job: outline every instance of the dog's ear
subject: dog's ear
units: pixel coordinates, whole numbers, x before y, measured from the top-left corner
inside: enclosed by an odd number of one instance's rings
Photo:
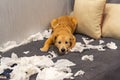
[[[58,36],[58,34],[57,34],[53,36],[53,43],[55,43]]]
[[[73,48],[74,47],[76,43],[76,39],[75,36],[72,35],[70,39],[70,48]]]
[[[54,29],[55,29],[57,24],[58,24],[58,19],[53,19],[51,22],[51,28]]]
[[[71,20],[75,27],[78,23],[77,20],[75,17],[71,17]]]
[[[54,39],[55,41],[57,38],[57,36],[55,36]]]

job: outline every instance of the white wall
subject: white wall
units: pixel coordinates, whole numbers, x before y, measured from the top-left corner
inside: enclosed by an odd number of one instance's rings
[[[48,28],[49,22],[54,18],[59,16],[68,14],[71,10],[72,6],[71,5],[73,1],[71,0],[0,0],[0,44],[1,44],[9,40],[15,40],[19,42],[21,40],[22,40],[30,35],[35,33],[39,31],[43,31],[43,30]]]

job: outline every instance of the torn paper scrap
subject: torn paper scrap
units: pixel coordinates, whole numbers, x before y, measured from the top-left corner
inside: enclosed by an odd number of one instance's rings
[[[64,78],[69,78],[74,74],[72,73],[68,73],[61,71],[60,72],[57,68],[51,67],[50,68],[46,68],[39,72],[37,76],[36,80],[64,80]]]
[[[18,43],[15,41],[9,41],[0,46],[0,52],[5,52],[13,48],[26,44],[31,42],[32,41],[44,40],[44,38],[47,38],[51,35],[52,31],[50,28],[49,30],[45,30],[43,33],[39,32],[35,34],[31,35],[26,39],[25,39],[22,41]]]
[[[14,52],[11,54],[11,58],[14,59],[18,59],[18,57]]]
[[[85,56],[81,56],[83,57],[80,59],[85,61],[86,60],[93,61],[94,60],[94,56],[92,55],[83,55]]]
[[[83,44],[80,42],[76,42],[75,46],[69,51],[74,52],[82,52],[86,49],[84,44]]]
[[[117,45],[113,42],[109,42],[111,43],[107,43],[106,46],[111,49],[117,49]]]
[[[27,65],[22,65],[16,66],[12,68],[13,70],[10,74],[10,79],[13,80],[29,80],[30,76],[34,74],[39,72],[39,68],[35,67],[34,65],[26,64]]]
[[[99,40],[99,44],[103,44],[105,42],[103,40]]]
[[[30,53],[30,51],[25,51],[22,53],[26,54]]]
[[[89,39],[87,38],[82,37],[83,40],[86,45],[88,45],[90,43],[94,41],[94,39],[87,40]]]
[[[32,35],[27,38],[28,43],[29,42],[33,41],[42,40],[44,39],[41,33],[39,32],[37,33]]]
[[[2,74],[7,67],[8,69],[8,66],[4,65],[0,65],[0,74]]]
[[[59,67],[57,68],[62,67],[66,67],[75,66],[76,64],[66,59],[59,59],[61,60],[57,60],[56,64],[55,62],[55,67]]]
[[[49,51],[48,53],[52,54],[48,56],[50,56],[50,58],[54,58],[58,56],[54,51]]]
[[[9,41],[5,43],[0,47],[0,51],[2,52],[5,52],[13,48],[18,46],[17,42],[15,41]]]
[[[77,71],[74,75],[75,77],[78,76],[82,76],[86,73],[82,70]]]
[[[89,44],[85,45],[79,42],[76,42],[75,46],[71,49],[71,52],[80,52],[80,53],[84,51],[84,50],[97,49],[99,51],[105,51],[107,49],[104,49],[104,45],[91,45]]]
[[[52,29],[48,29],[50,30],[45,30],[42,34],[44,38],[49,38],[52,32]]]
[[[26,39],[25,39],[18,44],[19,46],[30,43],[32,41],[44,40],[44,39],[43,35],[39,32],[38,33],[34,33],[36,34],[31,35]]]
[[[18,59],[20,59],[18,63],[23,65],[30,64],[35,65],[33,66],[37,66],[40,67],[38,66],[43,67],[49,67],[54,65],[54,62],[49,58],[45,56],[33,56],[29,57],[22,57]]]
[[[10,74],[10,80],[29,80],[30,76],[35,74],[38,73],[36,80],[63,80],[65,78],[69,78],[69,79],[73,77],[73,74],[71,69],[70,66],[75,66],[76,64],[66,59],[62,59],[58,60],[55,62],[53,62],[51,58],[49,58],[46,56],[36,56],[26,57],[22,57],[18,58],[18,56],[14,53],[11,54],[11,58],[9,57],[3,57],[0,59],[1,63],[0,61],[1,64],[0,65],[1,69],[0,67],[0,73],[3,73],[4,71],[4,69],[12,69],[12,72]],[[17,65],[14,65],[15,64]],[[15,66],[12,66],[13,65]]]
[[[107,49],[104,49],[104,45],[86,45],[86,49],[97,49],[99,51],[105,51]]]

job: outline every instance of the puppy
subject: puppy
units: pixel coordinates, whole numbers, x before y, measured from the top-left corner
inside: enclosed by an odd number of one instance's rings
[[[76,28],[77,22],[76,18],[75,18],[71,16],[62,16],[56,19],[53,19],[51,22],[51,27],[53,31],[53,33],[51,35],[46,41],[43,47],[44,48],[40,48],[41,51],[46,52],[47,52],[49,48],[52,43],[56,46],[61,54],[65,54],[65,52],[67,52],[72,48],[73,48],[76,42],[76,39],[74,35],[73,34]]]

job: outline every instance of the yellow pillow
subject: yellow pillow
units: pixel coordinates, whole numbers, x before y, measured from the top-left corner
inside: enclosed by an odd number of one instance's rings
[[[77,33],[82,33],[87,35],[93,38],[97,39],[101,37],[101,23],[104,9],[106,1],[107,0],[75,0],[74,9],[74,15],[77,19],[78,21],[78,26],[76,30],[77,30]]]
[[[104,19],[102,29],[102,36],[105,37],[110,37],[120,39],[120,4],[106,4],[106,7],[104,15]]]

